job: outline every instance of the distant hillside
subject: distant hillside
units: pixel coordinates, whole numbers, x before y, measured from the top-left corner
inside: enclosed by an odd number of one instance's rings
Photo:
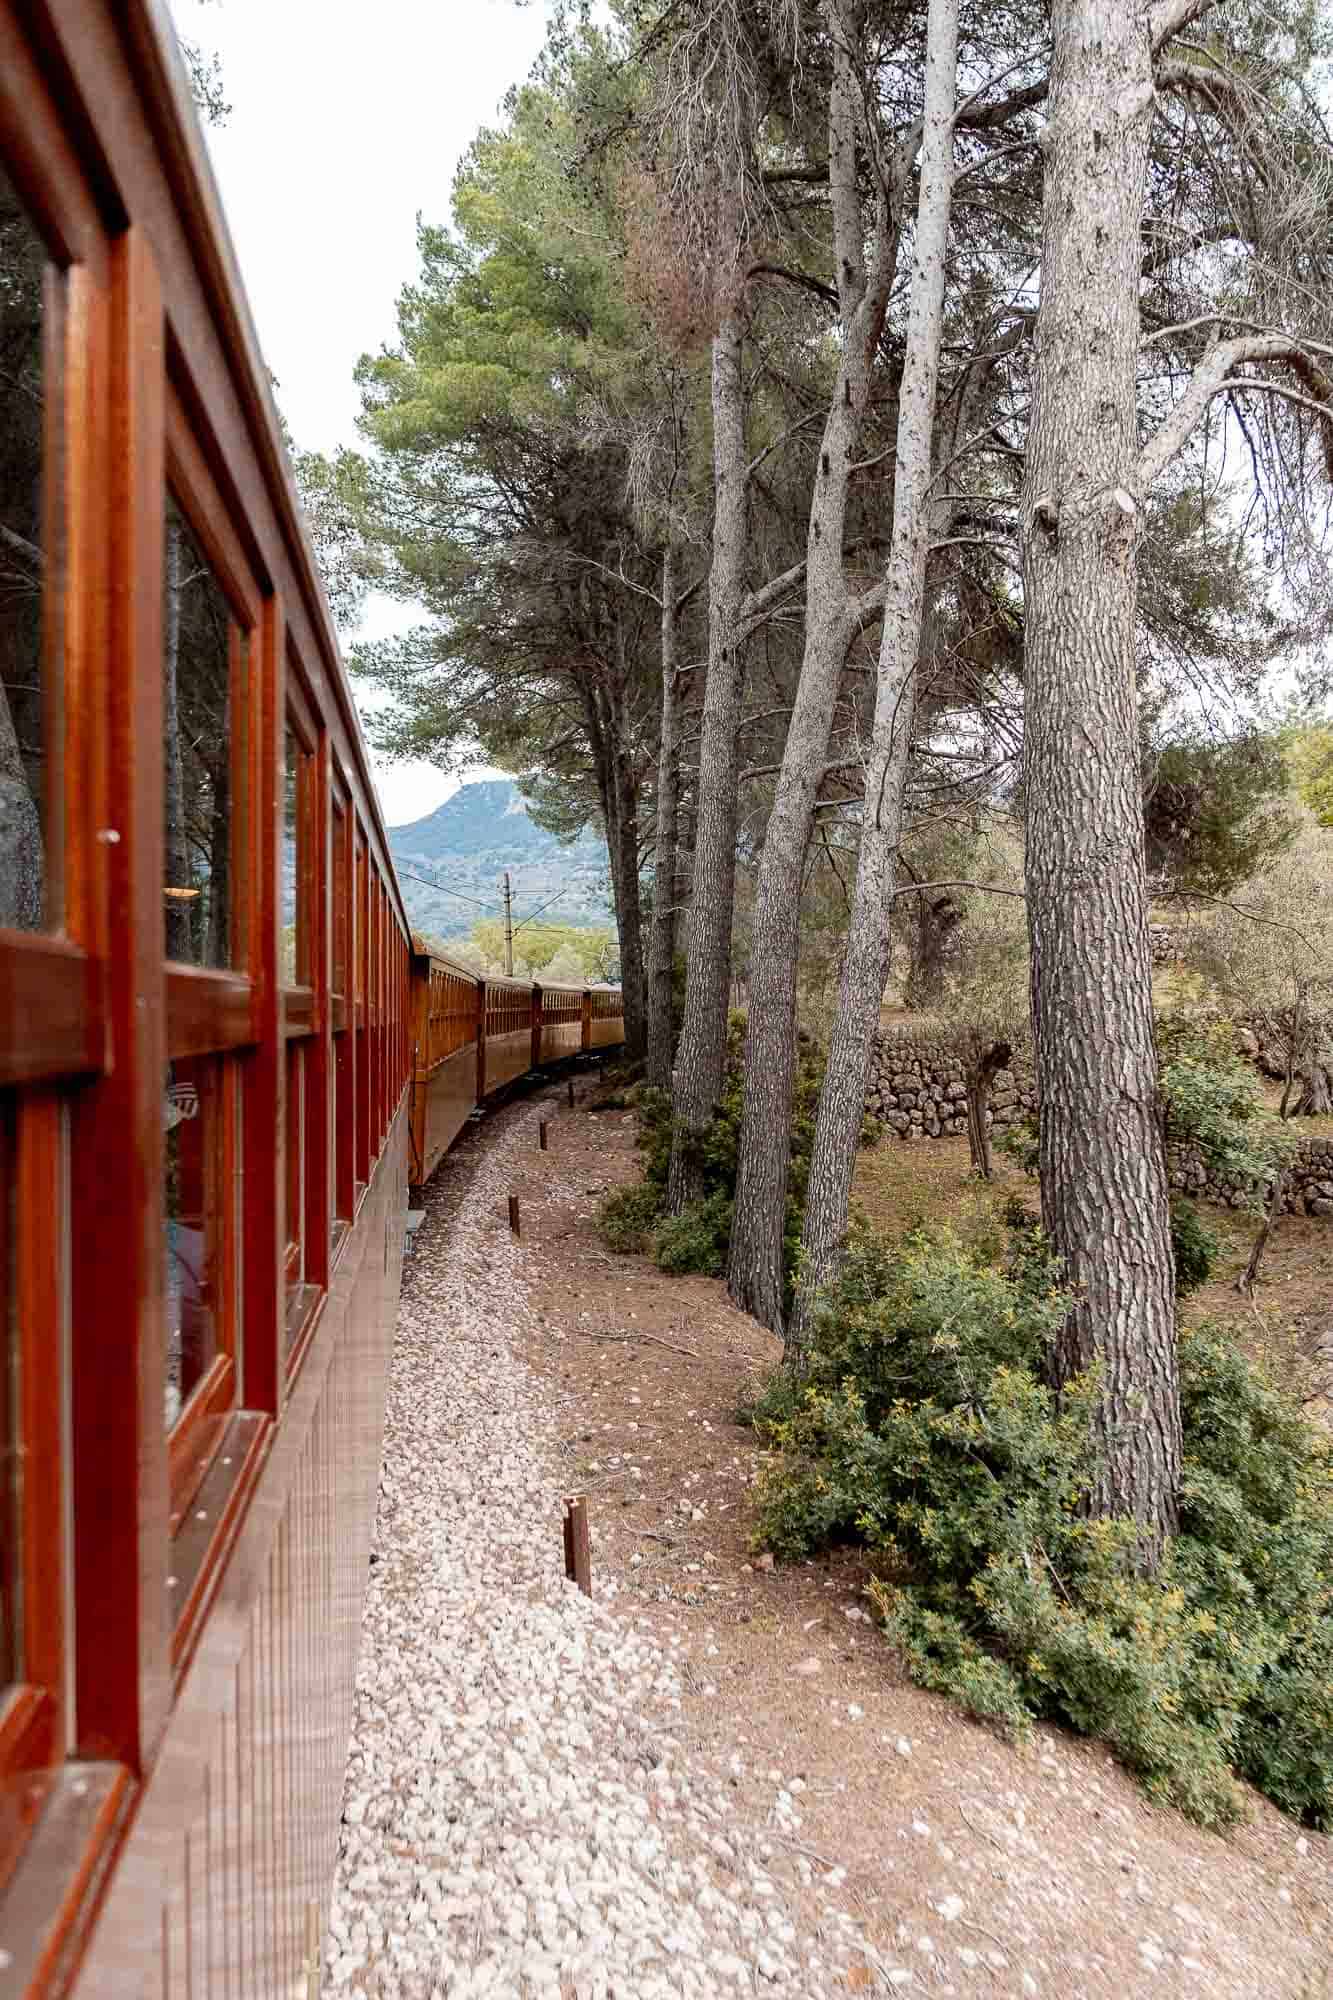
[[[414,924],[443,939],[467,933],[477,916],[502,913],[502,873],[510,870],[516,921],[558,894],[549,914],[554,922],[592,925],[613,923],[607,849],[601,837],[587,832],[568,846],[533,822],[517,786],[509,780],[485,780],[466,784],[428,816],[388,830],[390,846],[399,868],[404,901]],[[413,878],[413,874],[432,878],[459,894],[457,898]]]

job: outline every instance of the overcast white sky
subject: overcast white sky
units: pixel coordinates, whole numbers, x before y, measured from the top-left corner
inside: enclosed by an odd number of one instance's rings
[[[507,87],[526,76],[542,42],[545,0],[519,8],[512,0],[254,0],[170,0],[178,31],[219,56],[230,118],[207,134],[215,172],[265,358],[278,381],[278,397],[297,443],[310,450],[354,442],[358,398],[351,374],[359,356],[393,338],[396,294],[416,272],[416,213],[445,221],[454,171],[480,125],[493,119]],[[455,787],[431,765],[376,765],[386,819],[396,824],[428,812]],[[394,616],[390,607],[370,614],[368,633]]]

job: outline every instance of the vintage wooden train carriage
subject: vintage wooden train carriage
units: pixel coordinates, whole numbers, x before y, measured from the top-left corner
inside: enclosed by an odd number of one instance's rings
[[[551,991],[475,977],[413,949],[356,719],[170,29],[156,0],[0,0],[0,1106],[0,1282],[5,1288],[0,1386],[0,1994],[286,1996],[308,1990],[332,1873],[410,1173],[425,1177],[473,1106],[540,1061],[617,1039],[618,994]]]
[[[582,988],[481,976],[418,939],[414,939],[411,966],[412,1103],[410,1133],[410,1177],[413,1187],[427,1181],[475,1108],[529,1072],[623,1040],[623,1000],[619,989],[601,986]]]
[[[0,917],[0,1176],[5,1254],[0,1617],[0,1993],[290,1993],[306,1951],[307,1911],[328,1897],[372,1512],[407,1184],[408,933],[352,705],[169,29],[147,0],[53,0],[0,7],[0,302],[6,357],[0,535]]]

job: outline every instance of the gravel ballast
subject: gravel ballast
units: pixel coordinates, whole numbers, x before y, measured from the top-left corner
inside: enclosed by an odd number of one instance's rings
[[[759,1823],[731,1798],[725,1776],[681,1743],[682,1642],[615,1607],[615,1586],[602,1580],[592,1601],[564,1581],[555,1411],[512,1342],[528,1332],[523,1247],[509,1236],[504,1212],[515,1163],[532,1153],[540,1101],[501,1114],[481,1143],[441,1173],[405,1277],[390,1386],[374,1557],[368,1585],[339,1862],[329,1924],[326,1989],[410,2000],[640,2000],[764,1991],[813,1996],[845,1991],[849,1965],[856,1983],[895,1989],[912,1975],[877,1962],[836,1900],[841,1874],[802,1853],[785,1789],[771,1823]],[[789,1875],[807,1892],[794,1903],[783,1885]]]

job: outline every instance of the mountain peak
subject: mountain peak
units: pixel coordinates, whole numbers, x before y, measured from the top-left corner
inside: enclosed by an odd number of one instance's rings
[[[502,875],[510,872],[516,919],[549,898],[551,921],[598,926],[613,922],[607,849],[600,834],[590,829],[568,844],[536,824],[515,781],[503,778],[478,780],[463,785],[430,814],[387,830],[390,848],[399,869],[404,900],[413,923],[442,937],[464,935],[478,916],[502,914]]]

